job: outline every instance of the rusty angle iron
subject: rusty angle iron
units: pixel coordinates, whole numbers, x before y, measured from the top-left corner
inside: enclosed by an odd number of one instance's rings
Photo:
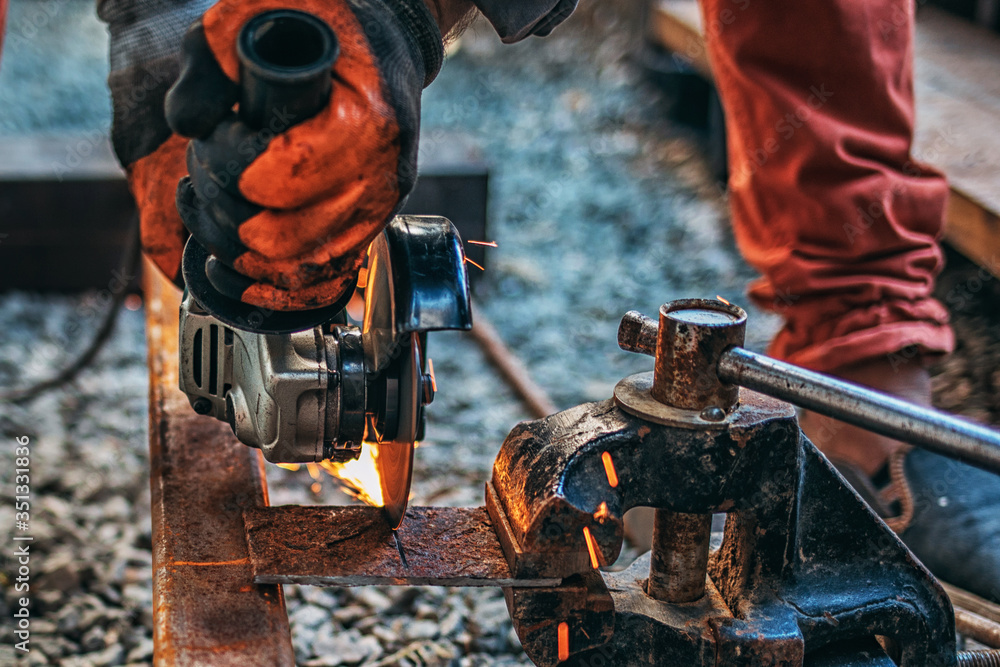
[[[268,504],[261,454],[238,442],[224,423],[202,419],[190,410],[187,400],[177,387],[178,367],[177,331],[180,293],[156,268],[146,264],[144,277],[150,376],[150,440],[153,541],[154,664],[161,666],[200,664],[273,667],[295,664],[281,587],[254,584],[242,519],[243,510]]]

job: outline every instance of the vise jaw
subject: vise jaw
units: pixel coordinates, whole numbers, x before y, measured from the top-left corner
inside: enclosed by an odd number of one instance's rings
[[[952,667],[956,661],[953,611],[942,587],[801,433],[792,406],[751,391],[721,384],[713,366],[727,346],[742,344],[746,316],[741,309],[715,301],[691,300],[664,305],[656,338],[656,370],[621,382],[612,400],[586,404],[516,427],[503,443],[487,487],[487,507],[514,577],[562,579],[558,587],[505,589],[509,610],[525,651],[537,665],[651,665],[718,666],[884,665]],[[624,512],[639,505],[657,508],[652,551],[621,572],[599,571],[617,559],[622,549]],[[727,515],[721,545],[709,552],[711,515]],[[653,333],[622,330],[622,347],[634,347],[626,339]]]

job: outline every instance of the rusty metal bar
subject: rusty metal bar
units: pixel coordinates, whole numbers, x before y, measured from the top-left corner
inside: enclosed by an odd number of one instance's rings
[[[916,405],[882,393],[751,352],[736,346],[722,354],[718,366],[719,377],[724,381],[743,386],[868,430],[918,446],[948,457],[955,458],[1000,475],[1000,433],[930,408]]]
[[[261,583],[322,585],[327,586],[395,585],[482,586],[514,587],[559,585],[559,579],[517,579],[513,577],[485,508],[456,508],[412,507],[397,534],[407,562],[402,562],[391,530],[379,508],[362,506],[285,506],[273,508],[250,508],[245,511],[246,533],[255,581]]]
[[[144,274],[150,381],[150,438],[153,541],[154,664],[165,667],[196,665],[272,667],[295,664],[281,587],[254,584],[242,517],[244,510],[268,504],[262,460],[258,452],[239,443],[224,423],[197,416],[177,387],[179,291],[147,263]]]
[[[478,307],[474,306],[473,327],[469,333],[478,344],[489,362],[493,365],[526,407],[533,418],[540,419],[560,411],[544,390],[531,379],[530,374],[521,360],[510,351],[495,328]]]
[[[658,508],[655,513],[647,594],[658,600],[674,603],[686,603],[701,599],[705,593],[711,531],[712,515],[680,513]]]
[[[956,629],[958,633],[990,648],[1000,648],[1000,624],[973,612],[959,608],[955,608]]]
[[[952,602],[954,607],[965,609],[990,620],[1000,625],[1000,605],[986,600],[963,589],[954,586],[945,582],[941,582],[948,595]]]

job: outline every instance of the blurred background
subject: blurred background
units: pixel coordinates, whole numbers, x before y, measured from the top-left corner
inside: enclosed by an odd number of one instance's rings
[[[559,408],[607,398],[620,377],[651,368],[651,360],[619,351],[615,335],[619,318],[630,308],[651,314],[670,298],[720,296],[749,309],[749,348],[762,350],[780,322],[746,303],[745,288],[756,275],[741,259],[729,232],[721,113],[705,72],[699,70],[698,27],[689,2],[582,0],[580,11],[551,37],[503,47],[489,26],[478,21],[453,48],[441,74],[424,95],[421,169],[426,175],[473,175],[477,196],[448,211],[498,247],[482,249],[474,287],[477,304]],[[77,378],[28,402],[0,404],[2,455],[13,457],[13,438],[28,435],[32,443],[33,598],[32,651],[23,664],[148,665],[152,657],[151,547],[147,437],[147,372],[142,299],[134,279],[118,269],[132,209],[126,187],[108,146],[107,35],[90,0],[11,0],[0,70],[0,389],[20,388],[50,377],[86,348],[117,294],[128,294],[109,342]],[[920,8],[931,28],[919,33],[918,106],[923,141],[916,154],[947,170],[967,207],[958,211],[939,294],[955,316],[960,349],[934,373],[937,405],[990,424],[1000,424],[1000,246],[973,221],[997,225],[997,187],[982,194],[979,183],[1000,183],[1000,165],[988,146],[1000,117],[1000,91],[949,64],[967,62],[972,76],[999,56],[997,2],[967,0]],[[314,589],[285,588],[299,665],[526,665],[499,590],[415,588]],[[430,411],[426,440],[417,451],[412,504],[479,505],[497,448],[511,427],[530,416],[467,335],[448,333],[429,339],[440,392]],[[267,468],[271,504],[348,503],[352,498],[317,470]],[[5,548],[0,558],[0,665],[13,664],[13,559]],[[13,458],[0,462],[0,535],[13,534]],[[422,207],[441,207],[442,194],[427,192]],[[944,111],[920,105],[946,96]]]

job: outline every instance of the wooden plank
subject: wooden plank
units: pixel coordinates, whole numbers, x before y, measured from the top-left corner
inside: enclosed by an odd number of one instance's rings
[[[1000,212],[1000,121],[1000,37],[983,29],[952,17],[935,8],[927,8],[919,12],[916,35],[915,89],[917,108],[917,124],[914,155],[943,171],[956,191],[996,215]]]
[[[243,524],[243,510],[268,504],[261,454],[237,442],[226,424],[195,414],[178,387],[178,323],[179,291],[147,263],[144,277],[150,380],[151,505],[153,530],[154,665],[175,667],[201,665],[274,667],[295,664],[281,586],[254,584]]]
[[[0,237],[0,290],[19,289],[38,291],[78,291],[84,289],[105,289],[119,278],[115,272],[125,248],[129,228],[135,219],[135,205],[123,173],[114,156],[107,136],[99,133],[77,135],[0,137]],[[464,239],[488,240],[487,212],[488,196],[488,168],[467,139],[454,133],[430,132],[421,145],[421,175],[402,212],[412,214],[442,215],[452,220]],[[468,244],[465,254],[481,266],[487,266],[488,258],[485,247]],[[478,281],[481,271],[470,272],[473,282]]]
[[[546,579],[530,580],[513,578],[485,508],[455,508],[411,507],[397,535],[406,560],[402,560],[393,534],[380,508],[364,506],[283,506],[271,508],[248,509],[245,514],[247,540],[254,571],[254,580],[260,583],[285,583],[330,586],[388,585],[485,586],[555,586],[560,580]]]
[[[916,67],[915,71],[916,125],[913,151],[916,158],[942,170],[949,179],[952,195],[946,216],[945,240],[971,259],[1000,278],[1000,131],[1000,44],[1000,38],[988,31],[952,17],[937,9],[926,7],[919,12],[916,30]],[[661,0],[654,7],[651,25],[653,39],[688,61],[708,79],[712,77],[697,0]]]
[[[995,276],[1000,277],[1000,217],[980,204],[969,199],[962,192],[952,189],[946,216],[946,239],[951,246]]]
[[[988,601],[980,597],[947,583],[943,582],[941,583],[952,602],[953,606],[964,609],[986,618],[996,623],[1000,623],[1000,605]]]

